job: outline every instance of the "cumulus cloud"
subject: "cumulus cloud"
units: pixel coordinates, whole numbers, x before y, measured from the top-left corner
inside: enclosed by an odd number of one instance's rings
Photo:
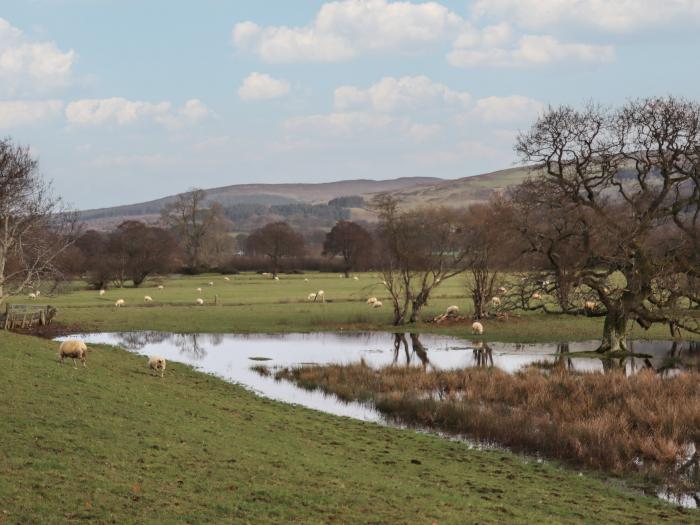
[[[0,89],[5,95],[12,96],[20,91],[36,93],[43,93],[55,88],[67,85],[71,79],[72,68],[76,58],[76,54],[73,50],[65,51],[60,50],[55,43],[34,41],[26,37],[21,30],[13,26],[4,19],[0,18]]]
[[[486,122],[493,123],[499,123],[508,122],[513,123],[529,121],[533,119],[544,109],[544,105],[539,101],[526,97],[518,95],[511,95],[513,96],[501,97],[493,96],[480,99],[476,102],[474,109],[474,113]]]
[[[60,115],[64,104],[61,100],[48,100],[30,101],[17,100],[13,101],[0,101],[0,128],[7,129],[34,124],[47,119],[54,118]]]
[[[209,115],[210,111],[199,99],[188,100],[181,109],[172,110],[172,104],[168,101],[154,102],[134,101],[119,97],[102,99],[86,99],[70,102],[66,108],[65,114],[68,123],[72,125],[91,126],[106,124],[114,124],[123,125],[136,123],[152,119],[156,122],[168,126],[177,127],[196,122]]]
[[[272,63],[285,62],[332,62],[349,60],[363,53],[395,51],[408,52],[422,50],[427,45],[443,41],[459,32],[464,23],[463,19],[441,4],[434,2],[414,3],[406,1],[392,2],[385,0],[342,0],[325,3],[319,10],[313,22],[306,26],[298,27],[276,26],[261,27],[250,21],[235,24],[231,37],[236,48],[259,55],[263,61]]]
[[[242,84],[238,90],[238,94],[241,99],[246,101],[267,100],[281,97],[289,93],[290,89],[289,81],[276,79],[267,74],[254,72],[245,78]]]
[[[468,33],[461,36],[455,41],[454,49],[448,54],[447,59],[450,64],[457,67],[505,67],[516,68],[520,67],[545,66],[560,63],[570,62],[581,63],[605,63],[612,62],[615,57],[615,49],[611,46],[561,42],[552,36],[544,35],[523,35],[516,39],[509,38],[510,32],[503,31],[491,41],[497,41],[497,45],[488,45],[481,37]]]
[[[367,108],[380,112],[393,112],[399,110],[415,109],[427,106],[439,106],[450,105],[458,107],[464,107],[469,103],[471,96],[466,92],[455,91],[440,83],[435,82],[425,76],[406,76],[401,78],[385,77],[378,82],[366,89],[361,89],[354,86],[342,86],[336,89],[334,96],[336,109],[341,110]]]
[[[620,0],[612,1],[590,0],[476,0],[473,6],[473,13],[478,17],[490,17],[511,20],[520,26],[531,29],[546,29],[563,25],[589,26],[605,31],[620,33],[661,26],[689,19],[700,19],[700,0]]]

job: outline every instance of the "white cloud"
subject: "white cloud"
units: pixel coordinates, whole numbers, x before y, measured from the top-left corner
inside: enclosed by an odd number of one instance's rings
[[[181,159],[174,156],[168,156],[160,154],[154,154],[152,155],[117,155],[113,156],[101,155],[89,162],[89,166],[97,168],[132,168],[136,167],[150,169],[156,169],[176,165],[181,163]]]
[[[238,90],[238,94],[241,99],[246,101],[267,100],[284,96],[290,92],[290,85],[288,81],[276,79],[269,75],[256,72],[252,72],[249,76],[245,78],[242,85]]]
[[[29,125],[51,118],[59,116],[64,105],[61,100],[50,100],[28,101],[17,100],[15,101],[0,101],[0,128],[6,129]]]
[[[400,110],[415,109],[427,106],[439,106],[450,105],[458,107],[464,107],[471,101],[468,93],[455,91],[440,83],[434,82],[426,76],[407,76],[402,78],[385,77],[365,90],[352,86],[342,86],[336,89],[334,96],[336,109],[343,110],[362,108],[370,108],[375,111],[382,112],[392,112]]]
[[[491,123],[514,122],[524,122],[532,120],[544,109],[544,104],[536,100],[526,97],[518,95],[511,95],[513,96],[501,97],[492,96],[480,99],[475,103],[474,113],[485,121]]]
[[[477,0],[473,6],[473,13],[478,17],[490,17],[511,20],[523,27],[530,29],[548,29],[562,25],[588,26],[605,31],[620,33],[661,26],[680,21],[700,18],[700,0],[616,0],[612,1],[596,0]]]
[[[171,102],[167,101],[156,102],[134,101],[119,97],[114,97],[103,99],[84,99],[69,103],[65,111],[67,122],[72,125],[89,126],[109,124],[127,125],[152,119],[157,123],[176,128],[195,123],[210,115],[211,111],[198,99],[190,99],[180,108],[173,111]]]
[[[261,27],[250,21],[235,24],[231,37],[236,48],[257,54],[266,62],[331,62],[349,60],[362,53],[395,51],[400,52],[422,51],[427,45],[443,41],[457,34],[465,23],[463,19],[441,4],[434,2],[414,3],[406,1],[392,2],[385,0],[342,0],[326,3],[321,7],[312,23],[302,27],[275,26]]]
[[[43,93],[57,87],[65,86],[70,82],[73,65],[76,59],[76,54],[73,50],[62,51],[52,42],[39,42],[28,39],[19,29],[14,27],[4,19],[0,18],[0,90],[4,91],[6,95],[12,96],[20,91],[24,93],[28,92]]]
[[[520,67],[545,66],[558,63],[570,62],[581,63],[605,63],[612,62],[616,56],[613,46],[576,43],[564,43],[551,36],[545,35],[525,35],[509,42],[503,41],[498,42],[504,47],[494,47],[484,44],[480,38],[467,35],[463,35],[455,41],[455,47],[447,56],[448,62],[452,65],[458,67]],[[504,37],[505,33],[499,36]]]

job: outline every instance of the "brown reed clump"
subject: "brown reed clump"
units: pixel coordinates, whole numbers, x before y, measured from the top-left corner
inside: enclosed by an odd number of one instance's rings
[[[427,371],[417,368],[386,367],[377,371],[361,363],[352,365],[314,366],[281,370],[275,375],[279,379],[288,379],[307,389],[318,389],[335,394],[343,400],[372,400],[381,412],[404,423],[430,427],[523,451],[536,452],[574,464],[618,473],[641,470],[645,473],[659,476],[670,471],[687,454],[688,443],[700,444],[700,373],[692,372],[665,379],[651,371],[643,371],[627,378],[622,372],[578,374],[556,369],[546,374],[530,367],[512,375],[497,369],[468,369],[449,371]]]

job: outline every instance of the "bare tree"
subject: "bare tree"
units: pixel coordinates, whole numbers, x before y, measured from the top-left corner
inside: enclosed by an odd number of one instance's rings
[[[437,208],[400,212],[396,199],[385,193],[373,199],[373,206],[379,217],[377,257],[381,267],[380,274],[391,297],[394,315],[393,322],[395,326],[416,322],[422,309],[428,302],[431,293],[442,281],[466,271],[466,246],[464,232],[464,212],[446,208]]]
[[[344,263],[344,273],[347,278],[352,270],[356,269],[361,260],[369,258],[373,247],[373,240],[371,234],[363,227],[355,222],[340,220],[334,226],[327,234],[324,242],[322,255],[327,256],[342,256]]]
[[[276,277],[281,268],[281,263],[283,258],[303,255],[305,251],[305,243],[303,237],[285,222],[270,223],[250,233],[246,241],[246,251],[251,255],[259,255],[269,257],[272,265],[272,275]]]
[[[221,206],[217,203],[206,204],[206,191],[199,189],[193,189],[189,192],[178,195],[175,201],[165,206],[161,213],[163,221],[173,230],[185,253],[187,266],[193,271],[197,271],[207,263],[206,257],[207,243],[211,241],[215,233],[220,233],[220,225],[225,219]]]
[[[548,110],[529,131],[520,135],[516,147],[524,161],[533,163],[539,171],[532,183],[541,186],[537,204],[544,204],[557,221],[563,221],[568,213],[577,223],[571,230],[572,240],[566,243],[580,248],[579,256],[568,269],[576,286],[585,286],[596,294],[605,314],[604,332],[599,352],[624,350],[631,320],[648,329],[653,323],[665,323],[676,336],[681,328],[700,333],[697,322],[682,307],[687,292],[674,284],[697,273],[696,247],[700,209],[700,108],[698,104],[674,98],[652,98],[630,102],[618,110],[610,111],[589,104],[582,112],[569,107]]]
[[[58,263],[62,255],[74,242],[78,228],[75,214],[64,210],[60,199],[53,196],[50,185],[40,176],[37,160],[33,158],[28,147],[17,145],[9,138],[0,140],[0,303],[9,296],[18,294],[30,287],[36,287],[45,279],[55,279],[61,275],[61,269]]]

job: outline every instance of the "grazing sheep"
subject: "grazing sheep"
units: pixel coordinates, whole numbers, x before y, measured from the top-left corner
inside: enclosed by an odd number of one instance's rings
[[[274,276],[274,280],[277,281],[281,280],[279,278],[279,277],[280,276]]]
[[[29,292],[28,297],[30,299],[36,299],[37,297],[36,293],[32,293],[34,292],[30,293]]]
[[[445,314],[448,316],[456,316],[459,312],[459,307],[456,305],[450,305],[446,310]]]
[[[596,308],[597,304],[595,301],[586,301],[584,305],[584,308],[587,310],[593,310]]]
[[[196,304],[199,305],[204,305],[204,300],[201,298],[197,298],[196,300]]]
[[[121,307],[125,305],[125,300],[123,299],[118,299],[115,303],[115,307]]]
[[[480,322],[477,321],[472,324],[472,334],[482,335],[484,331],[484,327],[483,326]]]
[[[154,371],[157,376],[158,371],[160,371],[161,379],[164,375],[164,371],[166,368],[166,361],[164,357],[160,356],[150,356],[148,362],[149,370],[149,374],[153,375]]]
[[[375,301],[372,305],[371,304],[372,308],[381,308],[383,305],[381,301]]]
[[[104,296],[106,292],[106,290],[104,289],[100,289],[99,292],[99,296]]]
[[[230,282],[230,278],[226,276],[225,275],[224,280],[228,282],[229,280]]]
[[[145,296],[144,297],[144,302],[148,303],[153,301],[152,297],[147,295]]]
[[[311,301],[315,301],[317,296],[317,294],[315,293],[309,293],[307,297],[307,300]]]
[[[499,297],[495,296],[491,299],[491,301],[492,305],[496,307],[497,307],[501,305],[501,300]]]
[[[209,281],[208,284],[209,286],[213,286],[214,284],[214,282],[213,281]]]
[[[164,289],[164,286],[163,285],[160,285],[156,288],[160,290]]]
[[[202,292],[202,288],[201,287],[197,287],[196,290],[196,291],[201,293]]]
[[[533,293],[532,298],[532,299],[537,300],[541,300],[542,297],[541,294],[537,293]]]
[[[367,303],[368,305],[372,305],[378,301],[379,300],[375,297],[371,297],[367,299]]]
[[[323,290],[319,290],[316,294],[316,299],[315,297],[314,302],[319,299],[320,299],[321,302],[325,302],[325,293]]]
[[[86,366],[87,345],[81,340],[66,340],[61,343],[59,347],[59,353],[60,363],[64,364],[64,358],[68,357],[72,358],[75,368],[77,368],[76,358],[79,358],[85,368]]]

